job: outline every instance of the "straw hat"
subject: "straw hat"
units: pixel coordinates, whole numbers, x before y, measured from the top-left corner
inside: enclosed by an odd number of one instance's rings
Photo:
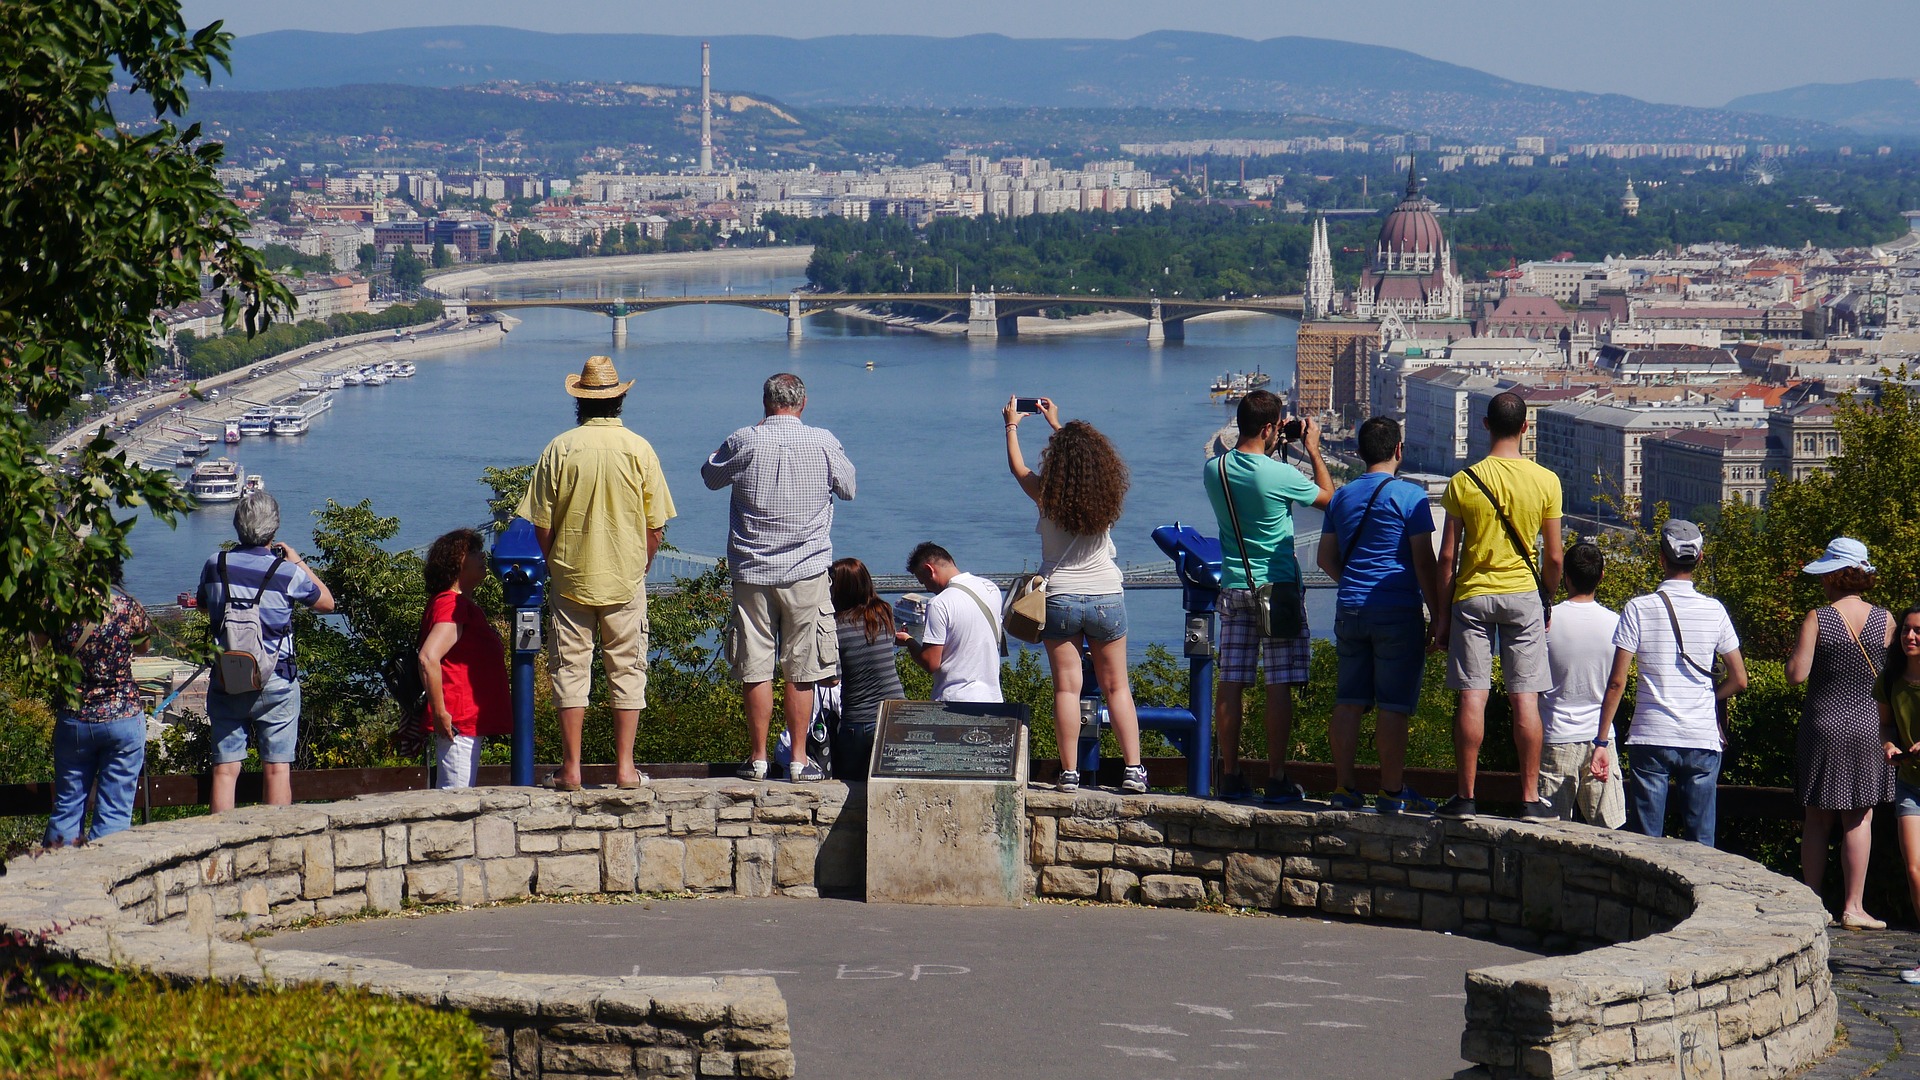
[[[592,356],[587,360],[580,374],[566,376],[565,383],[567,393],[577,398],[601,399],[618,397],[628,392],[634,380],[620,382],[613,361],[607,356]]]

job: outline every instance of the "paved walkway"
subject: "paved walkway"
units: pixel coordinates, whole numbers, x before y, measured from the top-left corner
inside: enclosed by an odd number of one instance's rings
[[[1904,931],[1854,932],[1837,929],[1831,932],[1834,988],[1840,1003],[1839,1017],[1847,1032],[1847,1044],[1831,1058],[1803,1074],[1798,1080],[1846,1080],[1869,1076],[1879,1080],[1920,1080],[1920,986],[1905,985],[1896,978],[1899,970],[1920,964],[1920,933]]]

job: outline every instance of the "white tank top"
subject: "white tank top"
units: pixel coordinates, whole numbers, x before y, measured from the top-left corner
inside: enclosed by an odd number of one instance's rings
[[[1116,549],[1111,540],[1110,529],[1096,536],[1071,534],[1041,515],[1036,530],[1042,538],[1042,565],[1040,573],[1048,577],[1047,589],[1050,594],[1108,595],[1123,592],[1122,574],[1115,561]]]

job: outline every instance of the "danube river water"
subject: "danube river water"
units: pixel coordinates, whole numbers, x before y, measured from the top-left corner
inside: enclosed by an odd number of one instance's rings
[[[501,344],[423,357],[416,377],[377,387],[347,387],[304,437],[248,439],[236,455],[245,471],[260,474],[283,506],[283,537],[309,550],[312,512],[330,500],[350,504],[366,498],[378,513],[399,517],[398,547],[420,546],[445,529],[486,519],[482,468],[532,462],[548,439],[574,422],[562,381],[591,354],[612,354],[623,378],[636,378],[624,417],[659,453],[679,514],[668,527],[669,542],[691,553],[722,554],[726,545],[727,495],[704,488],[698,466],[734,428],[758,420],[760,383],[778,370],[800,373],[811,391],[806,421],[833,429],[859,470],[857,499],[836,509],[834,550],[896,574],[914,543],[930,538],[951,549],[963,568],[1010,572],[1038,562],[1035,513],[1006,470],[1000,409],[1010,394],[1053,397],[1065,418],[1088,419],[1112,437],[1131,468],[1132,488],[1115,539],[1122,562],[1162,562],[1150,529],[1177,520],[1214,528],[1200,482],[1203,444],[1231,415],[1207,390],[1221,372],[1262,368],[1283,388],[1292,382],[1296,322],[1280,316],[1196,323],[1183,341],[1148,347],[1141,328],[988,344],[888,330],[826,314],[808,319],[805,339],[789,342],[784,317],[750,309],[714,306],[669,309],[631,317],[625,345],[611,346],[608,319],[591,313],[532,308]],[[495,284],[499,297],[786,292],[804,280],[788,267],[730,266]],[[144,602],[165,603],[195,584],[201,563],[232,533],[229,507],[199,510],[173,530],[149,519],[135,529],[127,586]],[[1134,651],[1155,642],[1177,646],[1182,629],[1176,590],[1131,593]],[[1021,427],[1029,464],[1036,465],[1048,428],[1032,416]],[[1310,606],[1316,634],[1331,631],[1330,592],[1315,591]],[[1315,530],[1319,515],[1307,510],[1300,527]]]

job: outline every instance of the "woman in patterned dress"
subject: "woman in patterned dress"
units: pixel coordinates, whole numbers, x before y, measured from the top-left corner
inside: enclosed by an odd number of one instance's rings
[[[90,841],[130,827],[136,784],[143,768],[147,737],[146,710],[131,672],[131,656],[147,652],[152,628],[146,609],[120,589],[121,569],[117,562],[111,569],[112,587],[106,612],[100,621],[75,623],[53,639],[54,648],[78,660],[82,672],[74,709],[59,710],[52,739],[55,777],[54,805],[44,840],[49,847],[78,842],[86,816],[89,791],[93,791],[92,826],[85,834]]]
[[[1819,576],[1828,604],[1808,613],[1786,666],[1788,683],[1808,686],[1796,746],[1796,789],[1806,809],[1802,846],[1802,880],[1818,893],[1824,881],[1828,841],[1836,826],[1840,827],[1843,901],[1838,924],[1850,929],[1883,929],[1887,924],[1865,912],[1863,894],[1870,853],[1872,808],[1894,798],[1893,770],[1885,757],[1874,690],[1893,633],[1891,615],[1861,597],[1876,581],[1863,543],[1843,536],[1832,541],[1821,558],[1805,566],[1805,572]]]

